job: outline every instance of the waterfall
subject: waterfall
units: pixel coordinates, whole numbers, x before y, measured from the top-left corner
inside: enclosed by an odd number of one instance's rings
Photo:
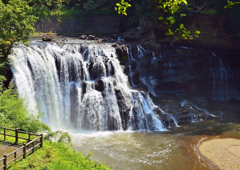
[[[28,47],[20,44],[13,48],[13,52],[9,57],[10,64],[19,96],[24,99],[28,108],[33,114],[37,114],[39,109],[43,114],[42,121],[51,127],[53,130],[61,128],[81,130],[152,130],[159,131],[166,130],[162,122],[156,115],[154,111],[155,106],[148,94],[131,89],[128,83],[128,79],[118,61],[115,49],[109,44],[66,44],[58,45],[54,43],[40,43],[38,44],[32,44]]]
[[[215,59],[215,63],[212,63],[212,59],[210,56],[210,69],[213,79],[213,90],[212,95],[214,100],[226,101],[229,100],[229,93],[230,89],[229,88],[228,71],[223,62],[221,58],[216,56],[216,55],[213,51],[212,54]]]
[[[134,59],[133,58],[132,51],[132,47],[133,46],[129,45],[129,49],[127,49],[128,56],[129,66],[128,65],[129,69],[129,74],[131,83],[134,88],[135,85],[133,81],[133,76],[131,62],[132,61],[138,62]]]

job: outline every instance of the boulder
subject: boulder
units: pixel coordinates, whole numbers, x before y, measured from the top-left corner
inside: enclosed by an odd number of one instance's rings
[[[78,39],[87,40],[89,38],[85,35],[81,35]]]
[[[93,35],[89,35],[88,38],[88,40],[95,40],[95,36]]]
[[[42,41],[47,41],[48,42],[53,41],[53,38],[51,37],[44,37],[43,36]]]

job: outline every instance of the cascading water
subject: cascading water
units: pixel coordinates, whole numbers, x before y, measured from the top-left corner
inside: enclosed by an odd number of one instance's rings
[[[140,73],[141,73],[139,77],[142,84],[147,87],[147,89],[152,95],[157,96],[157,95],[154,90],[155,87],[157,83],[157,78],[153,76],[149,76],[147,73],[148,69],[149,70],[155,71],[156,70],[158,65],[157,64],[157,57],[156,57],[154,52],[151,52],[151,59],[150,63],[151,67],[146,66],[146,60],[148,60],[145,53],[148,50],[146,50],[140,45],[138,45],[136,46],[137,50],[137,60],[133,58],[132,53],[132,47],[130,47],[130,52],[131,56],[130,58],[130,62],[132,61],[137,62],[138,68],[139,71],[140,69]]]
[[[39,44],[28,47],[22,45],[18,45],[13,49],[13,53],[9,57],[11,68],[20,98],[25,98],[28,109],[34,113],[38,113],[38,103],[40,111],[44,113],[42,120],[53,129],[64,128],[82,130],[147,130],[163,131],[164,127],[161,121],[154,113],[154,107],[150,97],[143,92],[130,89],[128,84],[127,77],[123,72],[115,53],[115,49],[109,44],[63,44],[63,45],[39,43]]]
[[[214,100],[227,101],[229,100],[229,84],[228,75],[228,71],[222,60],[222,58],[216,56],[216,55],[213,51],[212,55],[215,59],[216,63],[212,62],[212,58],[210,56],[210,69],[213,79],[213,90],[212,95]]]

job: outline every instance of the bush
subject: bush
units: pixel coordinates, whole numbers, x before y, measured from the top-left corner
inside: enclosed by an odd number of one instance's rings
[[[42,122],[41,122],[40,118],[42,114],[39,111],[38,115],[34,115],[28,111],[28,110],[24,103],[24,99],[22,99],[18,98],[16,89],[14,89],[12,85],[9,89],[5,89],[2,87],[2,83],[0,81],[0,126],[11,128],[17,128],[21,130],[33,133],[36,133],[42,131],[49,131],[50,129],[49,127]]]

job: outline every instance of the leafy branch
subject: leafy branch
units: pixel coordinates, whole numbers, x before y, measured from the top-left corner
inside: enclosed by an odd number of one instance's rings
[[[115,7],[115,10],[118,11],[118,14],[127,15],[126,11],[127,9],[127,8],[131,7],[131,3],[130,5],[129,3],[124,1],[125,0],[121,0],[120,2],[115,5],[118,7]]]
[[[228,0],[228,3],[225,7],[224,5],[225,10],[227,8],[234,8],[231,6],[237,5],[235,4],[240,4],[240,2],[233,2]]]
[[[176,26],[177,17],[175,16],[179,15],[179,11],[188,5],[186,0],[153,0],[154,2],[154,6],[157,11],[159,16],[158,19],[165,30],[166,31],[165,35],[167,35],[169,39],[173,42],[177,40],[183,39],[184,40],[191,40],[195,37],[199,37],[200,31],[195,31],[197,32],[192,33],[185,28],[184,24],[181,23],[178,28],[174,29],[173,26]],[[118,11],[118,14],[127,15],[126,10],[129,6],[130,8],[132,6],[123,0],[120,1],[122,2],[120,2],[115,5],[119,6],[114,9]],[[180,18],[184,17],[187,15],[181,13]]]

